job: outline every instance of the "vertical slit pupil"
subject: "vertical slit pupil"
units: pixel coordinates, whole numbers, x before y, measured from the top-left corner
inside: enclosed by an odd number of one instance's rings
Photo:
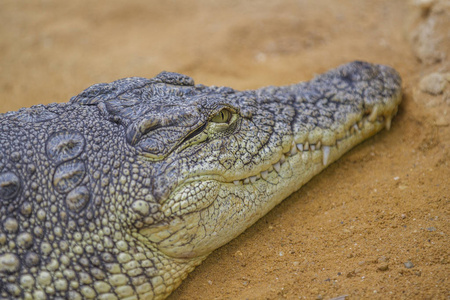
[[[221,123],[226,123],[230,120],[231,116],[231,112],[230,111],[226,109],[222,109],[221,111],[217,113],[214,117],[213,116],[211,120],[212,122]]]

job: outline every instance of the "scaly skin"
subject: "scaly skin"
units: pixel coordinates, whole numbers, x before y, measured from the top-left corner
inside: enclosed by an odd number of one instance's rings
[[[92,86],[65,104],[40,105],[0,115],[0,298],[49,299],[161,299],[167,297],[180,283],[209,253],[237,236],[290,194],[352,147],[389,125],[401,99],[401,78],[392,68],[355,61],[319,76],[309,82],[283,87],[270,87],[249,91],[236,91],[230,88],[195,85],[192,79],[184,75],[164,72],[152,79],[130,78]]]

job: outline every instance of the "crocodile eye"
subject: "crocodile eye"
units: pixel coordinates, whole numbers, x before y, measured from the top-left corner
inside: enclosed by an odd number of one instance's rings
[[[226,109],[222,109],[222,110],[212,117],[210,121],[212,122],[219,123],[228,123],[230,120],[232,116],[232,112],[230,110]]]

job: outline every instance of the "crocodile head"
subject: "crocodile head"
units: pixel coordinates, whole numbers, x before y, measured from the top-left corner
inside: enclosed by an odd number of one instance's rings
[[[202,257],[237,236],[272,208],[349,149],[383,128],[388,127],[401,99],[401,81],[397,73],[390,67],[354,62],[317,77],[310,82],[284,87],[270,87],[248,91],[236,91],[229,88],[194,85],[193,79],[180,74],[164,72],[150,80],[138,78],[123,79],[107,85],[95,85],[73,99],[72,103],[97,104],[106,117],[122,125],[129,145],[136,148],[140,159],[151,175],[151,186],[148,197],[152,201],[138,200],[130,204],[139,217],[133,222],[142,237],[169,257],[184,258]]]
[[[283,87],[268,87],[256,90],[237,91],[230,88],[195,85],[192,79],[180,74],[164,72],[151,79],[127,78],[108,84],[96,84],[71,99],[69,103],[42,105],[0,115],[0,298],[26,298],[113,299],[137,296],[143,299],[164,298],[212,251],[237,236],[272,208],[352,147],[390,124],[401,98],[401,81],[399,75],[389,67],[359,62],[353,62],[319,76],[309,82]]]

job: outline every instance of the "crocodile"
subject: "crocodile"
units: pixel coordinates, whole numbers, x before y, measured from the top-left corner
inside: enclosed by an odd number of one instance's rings
[[[237,91],[231,88],[196,84],[190,76],[165,71],[150,79],[134,77],[91,86],[67,102],[33,106],[0,115],[0,299],[164,299],[214,250],[236,237],[288,196],[351,148],[384,128],[389,129],[402,97],[401,78],[392,67],[355,61],[317,76],[310,81],[281,87],[270,86],[254,90]]]

